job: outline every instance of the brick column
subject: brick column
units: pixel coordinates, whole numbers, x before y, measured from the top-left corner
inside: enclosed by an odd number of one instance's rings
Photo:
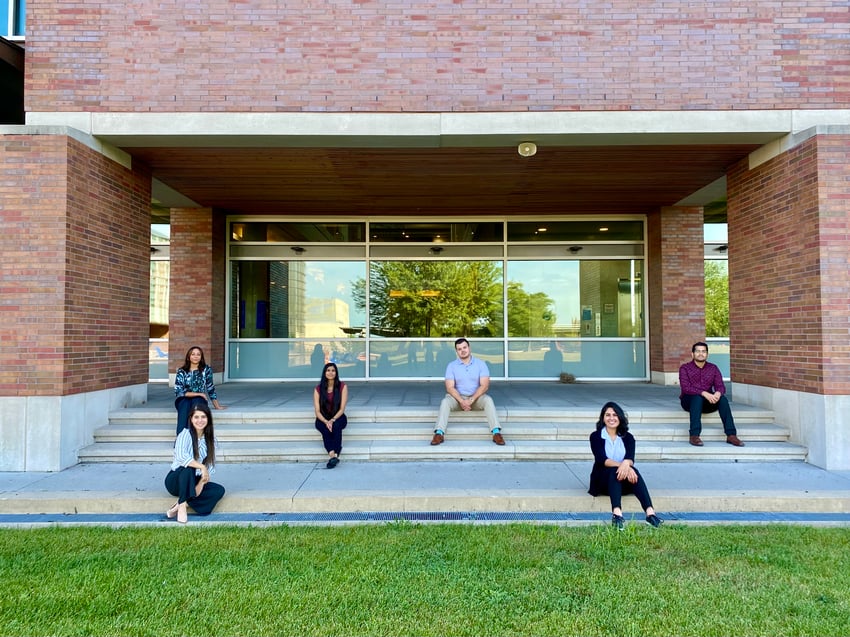
[[[8,135],[0,137],[0,271],[0,471],[54,471],[76,463],[76,450],[92,441],[91,431],[106,423],[109,409],[146,399],[148,363],[150,176],[145,166],[125,167],[65,135]]]
[[[648,216],[648,271],[650,359],[652,382],[662,384],[678,383],[678,367],[690,358],[690,348],[693,342],[705,339],[704,247],[703,212],[702,207],[665,207]]]
[[[734,166],[728,174],[731,372],[736,383],[735,396],[753,404],[780,409],[776,416],[792,426],[794,438],[809,446],[811,462],[830,469],[850,469],[850,288],[848,265],[850,253],[850,134],[813,136],[788,151],[750,170],[747,159]]]
[[[199,346],[204,350],[206,362],[213,368],[218,383],[223,373],[225,361],[226,279],[226,224],[224,214],[207,208],[173,208],[171,212],[170,250],[171,258],[171,278],[169,288],[169,372],[172,382],[177,369],[184,363],[186,351],[193,346]]]

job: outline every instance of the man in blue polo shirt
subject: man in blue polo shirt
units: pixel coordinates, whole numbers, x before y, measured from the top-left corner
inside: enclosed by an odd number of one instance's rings
[[[484,410],[493,438],[493,443],[504,446],[505,442],[500,432],[500,426],[493,400],[487,393],[490,381],[489,368],[485,362],[472,356],[470,345],[466,338],[460,338],[455,341],[455,348],[458,358],[447,365],[445,376],[445,381],[447,394],[441,402],[438,420],[431,445],[438,445],[444,442],[444,436],[450,412],[460,409],[464,411]]]

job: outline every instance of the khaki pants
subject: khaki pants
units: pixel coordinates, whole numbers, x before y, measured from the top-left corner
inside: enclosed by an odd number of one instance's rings
[[[490,431],[501,427],[498,418],[493,400],[488,394],[484,394],[477,399],[472,405],[472,410],[480,411],[484,410]],[[446,394],[440,405],[439,414],[436,429],[446,432],[448,419],[450,412],[461,410],[460,403],[449,394]],[[464,398],[469,398],[469,396],[461,396]]]

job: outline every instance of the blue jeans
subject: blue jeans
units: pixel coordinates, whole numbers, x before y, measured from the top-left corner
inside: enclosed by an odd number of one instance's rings
[[[736,434],[736,429],[728,400],[725,395],[721,395],[719,401],[713,404],[708,401],[701,395],[685,395],[680,398],[682,408],[690,413],[690,436],[699,436],[701,432],[701,415],[704,413],[712,413],[718,411],[724,427],[724,430],[727,436]]]

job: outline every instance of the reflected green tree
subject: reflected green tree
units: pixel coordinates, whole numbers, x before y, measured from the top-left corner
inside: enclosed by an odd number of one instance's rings
[[[554,326],[557,318],[554,309],[554,301],[543,292],[527,293],[520,282],[508,282],[508,336],[513,337],[547,337],[554,336]]]
[[[729,300],[728,277],[728,265],[726,261],[716,260],[706,260],[704,265],[705,279],[705,324],[707,337],[729,337]]]
[[[498,262],[482,261],[447,262],[443,261],[384,261],[371,263],[369,299],[370,331],[376,335],[411,337],[438,337],[463,335],[485,337],[503,336],[502,274]],[[362,278],[353,282],[353,296],[356,307],[366,310],[366,283]]]

